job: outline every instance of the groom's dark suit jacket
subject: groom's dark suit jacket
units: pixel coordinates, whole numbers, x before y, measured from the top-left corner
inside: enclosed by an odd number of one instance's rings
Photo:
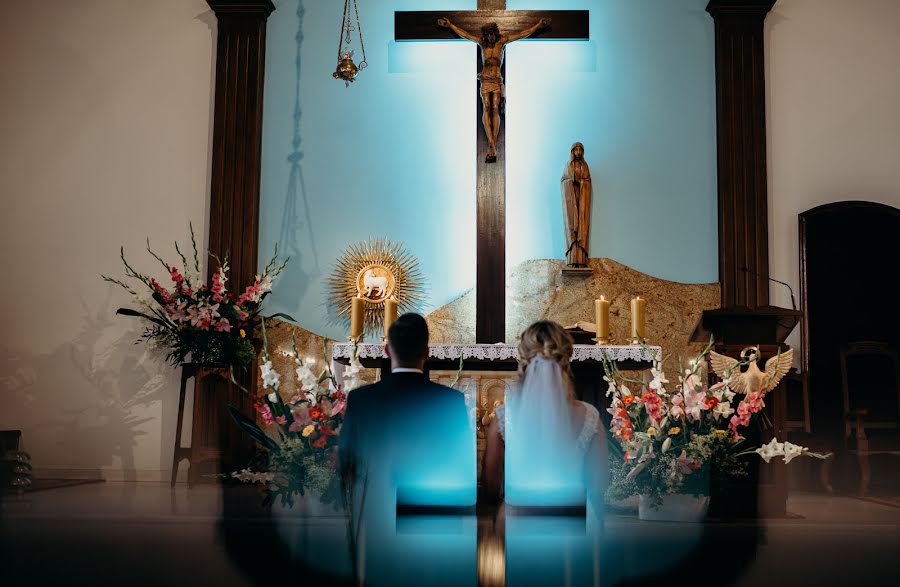
[[[413,505],[471,505],[475,503],[476,485],[475,458],[475,432],[470,426],[463,394],[456,390],[432,382],[422,373],[403,372],[390,374],[377,383],[350,391],[344,421],[339,435],[340,456],[342,473],[357,483],[369,476],[392,482],[396,488],[398,502]]]

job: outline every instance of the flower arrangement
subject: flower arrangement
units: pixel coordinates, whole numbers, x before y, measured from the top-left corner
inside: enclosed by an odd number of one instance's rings
[[[727,484],[748,473],[746,455],[757,454],[767,462],[780,455],[786,463],[801,455],[825,459],[830,456],[811,452],[806,448],[776,439],[757,449],[744,449],[742,432],[765,407],[764,393],[752,392],[742,396],[733,408],[738,395],[724,380],[709,386],[707,380],[707,358],[713,345],[713,340],[686,367],[680,363],[677,389],[670,393],[665,386],[670,383],[663,370],[661,360],[655,360],[651,370],[652,380],[648,383],[626,377],[612,362],[604,361],[605,379],[608,384],[607,397],[611,397],[609,412],[612,417],[610,429],[612,462],[611,479],[607,495],[612,500],[622,500],[635,495],[648,496],[654,508],[660,506],[666,494],[709,495],[710,483]],[[737,366],[748,364],[749,360],[737,362]]]
[[[263,348],[260,369],[263,390],[255,405],[262,427],[229,405],[229,410],[238,424],[268,451],[267,473],[248,468],[231,474],[234,478],[246,482],[266,483],[268,487],[267,503],[279,498],[282,504],[291,505],[296,495],[305,495],[307,491],[318,494],[322,502],[337,507],[342,497],[338,466],[338,439],[345,414],[347,393],[361,384],[360,373],[362,368],[355,348],[349,365],[344,371],[340,382],[327,366],[317,375],[313,370],[315,358],[301,358],[294,339],[290,355],[294,364],[300,391],[286,401],[281,396],[281,375],[273,368],[263,322]],[[327,340],[322,347],[327,358]]]
[[[260,275],[238,295],[226,289],[229,268],[227,254],[223,260],[209,254],[218,264],[210,285],[205,284],[200,276],[200,263],[196,240],[191,225],[192,264],[190,264],[176,241],[175,246],[182,263],[181,268],[168,263],[152,250],[148,238],[147,251],[162,264],[171,280],[171,286],[163,286],[154,278],[136,271],[127,261],[122,246],[120,253],[128,282],[103,275],[104,280],[119,286],[132,295],[140,310],[119,308],[117,314],[140,317],[148,323],[140,338],[168,351],[166,360],[176,366],[184,364],[188,359],[195,363],[247,367],[257,355],[254,333],[261,320],[262,301],[271,291],[273,282],[284,269],[288,260],[278,264],[277,250]],[[132,285],[138,281],[144,289],[140,292]],[[281,317],[292,320],[289,315],[276,314]]]

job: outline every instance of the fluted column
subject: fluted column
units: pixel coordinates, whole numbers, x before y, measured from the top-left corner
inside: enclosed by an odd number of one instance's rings
[[[229,290],[238,292],[253,281],[257,270],[262,128],[266,20],[275,7],[270,0],[206,0],[218,20],[217,37],[208,250],[221,258],[227,253],[230,261]],[[255,418],[252,398],[221,377],[207,377],[195,382],[190,477],[191,482],[202,481],[206,473],[229,472],[245,466],[254,449],[253,443],[231,419],[226,409],[227,404],[237,407],[248,417]],[[255,390],[256,366],[253,362],[247,372],[237,372],[238,380],[246,389]],[[209,277],[217,268],[217,263],[208,263]]]
[[[275,7],[270,0],[206,0],[218,18],[213,139],[211,170],[211,193],[209,227],[209,251],[221,257],[227,251],[231,261],[230,288],[236,290],[252,283],[257,270],[264,72],[265,66],[266,20]],[[210,273],[216,269],[210,263]]]
[[[765,98],[764,21],[776,0],[711,0],[706,8],[715,22],[715,50],[717,119],[719,275],[722,307],[744,306],[754,308],[769,305],[769,282]]]

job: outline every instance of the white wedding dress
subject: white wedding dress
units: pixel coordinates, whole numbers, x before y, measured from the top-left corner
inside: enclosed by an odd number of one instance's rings
[[[506,405],[497,408],[496,415],[499,431],[505,446],[504,474],[505,480],[504,500],[510,505],[527,506],[563,506],[584,505],[586,500],[585,480],[592,474],[586,468],[601,463],[587,463],[585,458],[599,427],[600,415],[594,406],[581,401],[585,411],[583,423],[578,431],[572,428],[572,410],[560,368],[556,362],[537,357],[529,363],[525,378],[519,388],[508,392]]]

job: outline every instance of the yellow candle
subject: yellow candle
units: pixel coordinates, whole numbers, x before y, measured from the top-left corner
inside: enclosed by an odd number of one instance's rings
[[[355,296],[351,302],[351,315],[350,336],[352,340],[361,340],[363,333],[365,309],[365,300],[359,296]]]
[[[641,341],[645,338],[645,314],[646,300],[641,298],[639,296],[631,300],[631,339]]]
[[[398,318],[398,311],[399,303],[394,296],[392,296],[384,301],[384,336],[387,337],[390,326]]]
[[[595,312],[596,334],[596,338],[604,340],[609,340],[609,314],[610,302],[601,295],[600,299],[595,299]]]

